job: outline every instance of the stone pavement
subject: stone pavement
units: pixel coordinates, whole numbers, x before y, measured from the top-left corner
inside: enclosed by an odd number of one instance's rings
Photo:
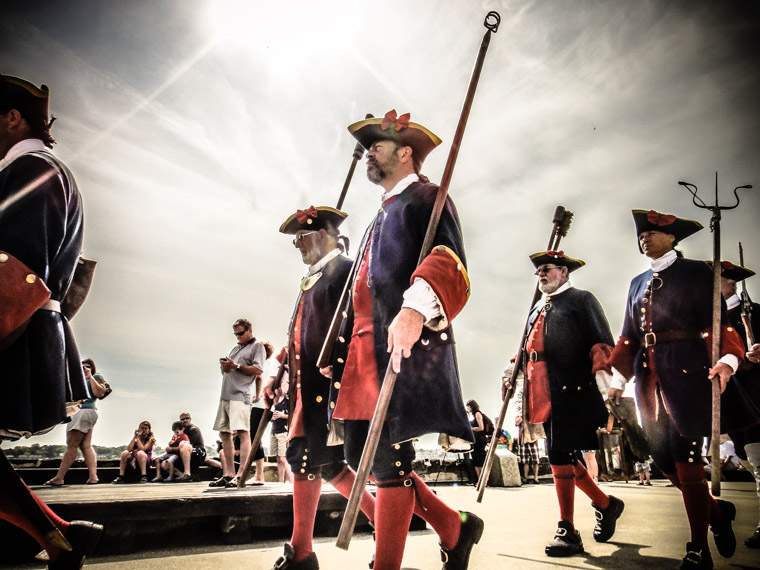
[[[544,555],[544,546],[553,534],[558,517],[555,492],[552,484],[528,485],[521,488],[488,488],[482,504],[477,504],[475,489],[470,486],[443,486],[435,488],[452,507],[475,512],[485,520],[485,531],[480,543],[474,548],[470,564],[470,569],[544,569],[548,568],[655,569],[678,568],[688,539],[688,528],[679,492],[661,481],[654,481],[652,487],[640,486],[635,482],[603,483],[603,490],[626,501],[626,509],[618,524],[616,534],[609,543],[601,544],[593,540],[594,513],[585,495],[576,494],[576,527],[580,530],[586,550],[584,554],[568,558],[550,559]],[[221,570],[248,569],[269,569],[281,552],[281,540],[246,545],[190,548],[144,552],[128,556],[92,558],[86,566],[105,570],[126,570],[153,569],[170,570],[217,569]],[[723,559],[712,549],[716,568],[760,568],[760,550],[750,550],[743,545],[743,540],[752,534],[758,521],[758,500],[753,483],[724,483],[721,498],[734,502],[737,508],[737,519],[734,526],[738,542],[736,553],[732,559]],[[374,545],[369,534],[354,536],[348,551],[336,549],[333,539],[321,538],[314,542],[322,570],[343,570],[366,569]],[[430,530],[412,532],[407,541],[403,569],[436,570],[441,568],[436,535]]]

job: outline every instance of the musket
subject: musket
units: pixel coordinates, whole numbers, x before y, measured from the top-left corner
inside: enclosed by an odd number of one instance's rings
[[[530,325],[529,320],[534,307],[542,295],[537,283],[523,329],[516,360],[509,378],[509,387],[503,399],[502,406],[495,427],[495,433],[502,429],[509,403],[514,395],[517,382],[516,380],[521,368],[523,368],[525,347]],[[572,220],[573,214],[562,206],[557,206],[552,219],[552,229],[547,249],[556,251],[562,238],[566,236]],[[477,502],[482,502],[483,497],[494,459],[496,446],[492,443],[489,447],[487,455],[476,486],[478,493]]]
[[[360,508],[361,499],[367,483],[395,384],[396,377],[392,357],[388,363],[373,417],[370,424],[368,434],[336,543],[339,548],[348,549]],[[448,189],[451,179],[485,57],[492,34],[497,32],[501,17],[496,11],[489,11],[484,21],[486,31],[481,44],[447,161],[418,259],[418,265],[426,258],[432,248],[440,217],[448,195]]]
[[[755,343],[755,341],[751,319],[751,300],[746,289],[746,280],[742,278],[741,297],[741,317],[746,335],[746,343],[748,351]],[[740,265],[744,267],[743,256],[743,248],[741,242],[739,242],[739,249]]]
[[[267,426],[271,420],[273,413],[272,409],[275,403],[274,401],[267,406],[262,416],[251,444],[250,454],[245,463],[244,476],[238,480],[238,488],[245,487],[245,479],[253,461],[255,455]],[[352,160],[337,204],[336,209],[341,210],[344,201],[354,173],[357,162],[363,157],[364,150],[358,142],[352,153]],[[272,390],[276,390],[281,384],[283,375],[287,366],[288,360],[288,350],[272,386]],[[297,299],[293,315],[292,315],[288,332],[288,341],[286,346],[290,347],[290,340],[292,332],[292,328],[301,299],[303,291],[299,291],[299,295]],[[367,119],[374,117],[370,113],[366,115]],[[354,267],[356,267],[356,261],[354,261]]]
[[[720,347],[722,316],[721,272],[720,239],[720,231],[721,211],[737,208],[739,201],[737,190],[743,188],[751,188],[751,184],[734,188],[736,203],[732,206],[718,206],[718,175],[716,171],[715,182],[715,203],[711,206],[706,205],[702,199],[697,197],[697,186],[680,180],[678,184],[684,186],[692,195],[694,206],[712,211],[710,226],[713,236],[713,263],[712,328],[711,367],[715,367],[720,357]],[[712,383],[712,400],[711,439],[709,452],[711,459],[711,491],[714,496],[720,496],[721,491],[720,478],[721,474],[720,463],[720,435],[721,393],[720,376],[716,374],[710,379]]]

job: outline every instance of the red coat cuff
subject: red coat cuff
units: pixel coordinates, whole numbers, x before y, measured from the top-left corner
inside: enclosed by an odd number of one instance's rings
[[[720,356],[731,354],[735,355],[738,359],[740,365],[743,361],[745,352],[744,343],[741,337],[733,326],[724,324],[721,328],[720,349]],[[708,329],[703,332],[708,353],[708,355],[712,355],[712,330]]]
[[[601,370],[603,370],[611,374],[611,370],[608,362],[612,353],[612,347],[603,343],[596,343],[591,349],[589,354],[592,364],[592,373],[595,373]]]
[[[639,341],[622,336],[618,340],[607,362],[607,366],[610,368],[614,367],[617,370],[626,378],[630,378],[634,375],[633,364],[635,356],[639,348]]]
[[[466,269],[457,255],[449,248],[445,246],[436,246],[417,268],[410,279],[412,284],[416,278],[420,278],[429,284],[441,304],[443,312],[447,320],[451,322],[461,311],[466,303],[470,293],[470,284]]]

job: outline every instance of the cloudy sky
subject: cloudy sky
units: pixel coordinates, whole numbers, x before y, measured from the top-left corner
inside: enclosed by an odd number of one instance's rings
[[[463,222],[472,287],[470,302],[455,323],[464,396],[477,399],[488,414],[497,415],[499,377],[517,345],[535,283],[528,255],[546,248],[553,211],[560,204],[576,214],[562,249],[588,263],[571,281],[594,292],[604,306],[615,337],[620,331],[628,282],[648,265],[636,246],[630,209],[655,209],[708,223],[710,213],[696,208],[679,180],[695,183],[706,202],[713,204],[717,171],[720,204],[733,205],[733,187],[754,183],[756,190],[742,191],[740,208],[723,213],[723,257],[738,262],[737,243],[743,241],[746,265],[760,270],[760,118],[756,109],[760,87],[760,13],[755,2],[577,0],[573,2],[481,0],[297,1],[171,1],[165,0],[36,2],[5,0],[0,8],[0,71],[51,86],[57,154],[70,164],[86,204],[84,256],[99,261],[94,286],[86,305],[72,322],[83,355],[92,357],[116,391],[102,403],[94,444],[126,444],[139,421],[149,418],[162,441],[169,438],[171,420],[189,410],[209,441],[221,382],[217,362],[235,343],[230,324],[239,316],[251,319],[257,336],[281,346],[304,267],[289,238],[276,232],[282,221],[299,207],[336,204],[355,146],[345,127],[369,113],[380,116],[393,107],[436,133],[444,140],[422,169],[435,182],[441,177],[489,10],[501,13],[501,26],[491,42],[450,189]],[[361,164],[343,208],[350,214],[342,229],[356,244],[379,204],[380,189],[367,181]],[[712,258],[712,236],[707,228],[682,244],[687,257]],[[38,443],[63,443],[65,429],[58,427]],[[750,292],[760,299],[760,282],[748,281]]]

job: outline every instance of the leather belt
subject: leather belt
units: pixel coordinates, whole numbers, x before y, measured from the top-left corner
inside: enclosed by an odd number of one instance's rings
[[[544,353],[542,352],[538,352],[534,350],[530,350],[528,354],[528,361],[533,362],[538,362],[545,361]]]
[[[702,333],[678,330],[667,330],[669,331],[657,332],[650,332],[645,334],[643,344],[645,348],[648,348],[654,346],[659,343],[680,340],[694,340],[703,338]]]
[[[47,310],[56,312],[61,313],[61,303],[57,300],[50,299],[44,303],[38,310]]]

